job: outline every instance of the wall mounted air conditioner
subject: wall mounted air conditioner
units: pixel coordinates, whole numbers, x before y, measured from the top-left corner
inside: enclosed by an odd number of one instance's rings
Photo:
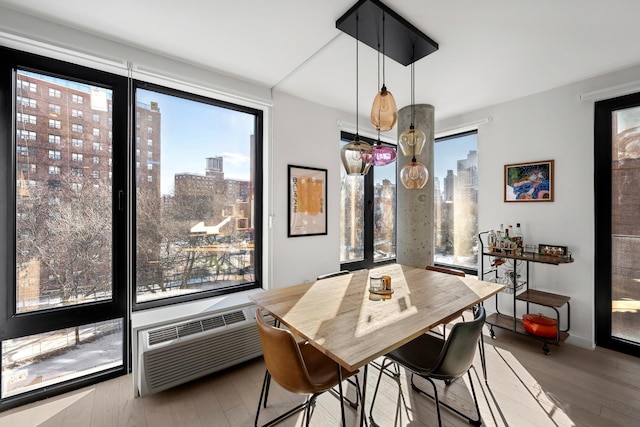
[[[143,396],[170,388],[262,355],[262,349],[255,319],[256,306],[250,305],[234,309],[155,328],[138,331],[138,356],[137,371],[135,375],[138,396]],[[269,317],[270,323],[273,324],[273,319]]]

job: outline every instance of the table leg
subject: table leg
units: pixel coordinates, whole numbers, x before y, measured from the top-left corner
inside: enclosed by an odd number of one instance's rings
[[[341,407],[341,411],[342,427],[346,427],[346,421],[345,417],[343,392],[342,381],[342,369],[341,365],[337,363],[336,365],[337,367],[338,378],[339,398]]]

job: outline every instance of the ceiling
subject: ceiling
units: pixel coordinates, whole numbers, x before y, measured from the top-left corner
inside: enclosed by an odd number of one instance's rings
[[[390,7],[439,44],[438,51],[415,62],[416,102],[435,105],[436,119],[442,119],[563,85],[640,63],[640,50],[637,46],[637,20],[640,15],[640,0],[539,0],[533,1],[491,0],[382,0]],[[356,99],[355,40],[337,29],[334,23],[357,1],[353,0],[111,0],[107,1],[83,0],[46,1],[38,0],[0,0],[0,5],[261,85],[348,112],[355,112]],[[377,52],[361,43],[359,50],[359,113],[366,116],[378,88]],[[386,85],[393,94],[399,107],[410,104],[410,68],[386,59]]]

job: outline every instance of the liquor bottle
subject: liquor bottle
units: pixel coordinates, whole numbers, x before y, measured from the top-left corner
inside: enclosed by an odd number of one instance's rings
[[[496,247],[496,234],[492,228],[489,232],[488,237],[489,251],[494,251]]]
[[[513,240],[515,241],[517,248],[523,249],[523,238],[521,230],[520,223],[517,223],[516,229],[515,230],[513,234]]]

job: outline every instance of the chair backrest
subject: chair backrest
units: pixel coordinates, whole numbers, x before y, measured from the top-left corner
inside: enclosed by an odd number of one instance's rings
[[[465,277],[465,273],[463,271],[455,269],[451,269],[443,267],[428,265],[425,270],[435,271],[454,275]]]
[[[454,324],[442,350],[437,363],[431,373],[433,377],[452,378],[456,378],[462,376],[469,370],[472,365],[476,350],[478,341],[486,318],[485,307],[479,306],[476,312],[473,320],[466,322],[461,322]]]
[[[344,275],[351,273],[347,270],[340,270],[342,271],[333,272],[317,276],[317,280],[329,279],[328,278]]]
[[[269,325],[264,319],[259,309],[256,309],[256,320],[261,339],[265,363],[268,370],[274,380],[284,388],[291,392],[300,394],[313,393],[316,391],[305,365],[303,358],[297,343],[292,333],[287,330]]]

